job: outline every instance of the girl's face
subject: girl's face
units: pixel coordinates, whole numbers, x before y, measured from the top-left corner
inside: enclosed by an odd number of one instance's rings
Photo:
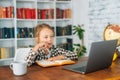
[[[54,40],[54,35],[53,31],[47,28],[43,28],[40,32],[39,38],[39,42],[45,42],[48,46],[48,48],[51,48],[53,44]]]

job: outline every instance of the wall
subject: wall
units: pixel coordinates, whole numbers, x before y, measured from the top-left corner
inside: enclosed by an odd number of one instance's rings
[[[89,5],[88,7],[89,3],[89,1],[87,0],[73,0],[73,24],[76,25],[81,24],[79,25],[83,24],[85,26],[81,27],[85,29],[85,36],[84,34],[85,38],[84,40],[86,41],[84,41],[86,46],[87,46],[88,39],[87,38],[87,28],[89,25],[88,26],[89,22],[88,12],[89,8],[88,10]],[[78,38],[77,38],[75,34],[74,39],[74,43],[79,43],[80,42]]]
[[[108,23],[108,22],[112,24],[120,24],[120,0],[88,0],[90,1],[86,0],[74,0],[73,3],[74,1],[73,5],[74,7],[73,18],[75,26],[77,24],[84,24],[85,26],[84,25],[85,31],[85,44],[88,49],[88,52],[90,47],[90,46],[92,42],[104,40],[103,38],[103,34],[104,30]]]
[[[87,43],[90,44],[92,42],[97,41],[104,40],[103,35],[103,34],[105,27],[109,24],[107,23],[114,24],[120,24],[120,0],[90,0],[89,3],[89,27],[88,31],[90,34],[88,37],[89,42]]]

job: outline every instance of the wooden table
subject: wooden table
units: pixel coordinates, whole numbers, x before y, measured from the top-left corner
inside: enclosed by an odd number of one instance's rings
[[[84,74],[76,73],[71,71],[65,70],[64,71],[63,66],[54,67],[44,68],[41,67],[37,65],[33,65],[30,67],[28,67],[28,69],[27,74],[26,74],[22,76],[17,76],[13,75],[12,70],[8,67],[10,66],[1,66],[0,69],[0,80],[120,80],[120,59],[117,59],[116,61],[112,63],[112,65],[108,68],[98,71],[83,75]]]

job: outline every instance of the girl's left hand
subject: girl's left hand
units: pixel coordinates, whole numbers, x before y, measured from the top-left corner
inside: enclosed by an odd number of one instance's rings
[[[52,61],[64,59],[65,57],[62,55],[58,55],[60,56],[56,56],[48,59],[48,61]]]

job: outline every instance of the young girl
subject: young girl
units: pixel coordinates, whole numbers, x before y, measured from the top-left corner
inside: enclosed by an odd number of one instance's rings
[[[29,53],[25,59],[27,61],[28,65],[29,66],[33,64],[36,60],[47,60],[52,61],[56,60],[65,59],[77,60],[78,58],[77,53],[69,51],[70,50],[66,50],[61,48],[53,48],[52,45],[53,47],[54,37],[54,32],[52,28],[47,24],[40,24],[42,25],[37,25],[35,31],[36,29],[35,34],[35,39],[37,43],[33,48],[34,49],[31,49]]]

